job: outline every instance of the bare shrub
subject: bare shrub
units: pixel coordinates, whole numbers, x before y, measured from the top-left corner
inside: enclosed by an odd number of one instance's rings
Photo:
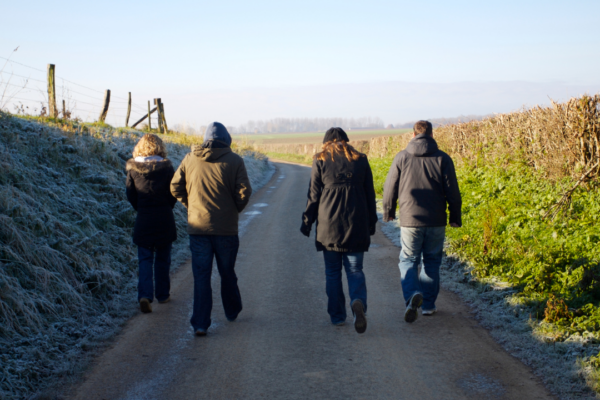
[[[460,162],[477,164],[495,162],[518,161],[525,163],[534,169],[553,179],[569,176],[576,178],[594,166],[600,159],[600,95],[591,96],[585,95],[579,98],[574,98],[564,103],[554,103],[549,107],[537,107],[507,114],[501,114],[484,120],[440,127],[435,129],[435,137],[439,144]],[[588,178],[598,178],[600,174],[600,166],[597,165]]]

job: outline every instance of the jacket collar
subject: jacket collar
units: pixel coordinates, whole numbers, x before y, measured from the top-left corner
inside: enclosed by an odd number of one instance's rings
[[[164,159],[161,161],[157,161],[137,162],[133,159],[129,159],[126,164],[126,171],[134,171],[139,173],[146,174],[151,172],[160,170],[171,167],[172,169],[172,163],[169,159]]]
[[[438,151],[438,147],[436,142],[431,135],[421,134],[414,137],[409,143],[406,148],[407,152],[415,156],[420,157],[430,155]]]

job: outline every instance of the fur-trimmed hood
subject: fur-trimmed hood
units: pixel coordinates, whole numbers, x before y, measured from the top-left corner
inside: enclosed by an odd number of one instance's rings
[[[126,172],[133,171],[143,174],[147,174],[151,172],[158,171],[165,168],[173,168],[171,160],[165,159],[161,161],[137,162],[133,159],[129,159],[126,164]]]

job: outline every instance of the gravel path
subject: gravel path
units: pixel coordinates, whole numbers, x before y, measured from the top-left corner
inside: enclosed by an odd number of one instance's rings
[[[241,244],[237,267],[244,308],[237,321],[227,323],[218,297],[219,281],[216,269],[213,275],[214,306],[212,326],[207,337],[194,337],[188,321],[191,312],[193,281],[190,265],[183,265],[173,278],[171,303],[154,305],[154,313],[134,317],[108,350],[92,365],[83,382],[70,394],[73,399],[360,399],[547,399],[553,398],[526,366],[503,350],[471,316],[467,308],[455,294],[443,290],[438,301],[439,312],[434,317],[421,317],[412,325],[402,320],[404,309],[397,263],[398,249],[379,231],[373,238],[372,247],[365,257],[369,309],[367,333],[358,336],[349,317],[344,327],[331,326],[326,310],[325,280],[322,255],[315,250],[314,240],[303,237],[299,231],[310,171],[307,167],[277,162],[277,170],[270,182],[253,197],[241,220]]]

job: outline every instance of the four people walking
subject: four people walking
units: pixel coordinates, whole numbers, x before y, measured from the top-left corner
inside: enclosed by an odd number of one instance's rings
[[[152,267],[158,302],[169,301],[169,273],[171,244],[177,237],[172,209],[178,199],[188,210],[188,225],[194,282],[194,303],[191,323],[197,336],[205,336],[211,323],[212,298],[211,277],[214,257],[221,277],[221,297],[226,317],[230,321],[234,321],[243,308],[235,270],[235,263],[239,246],[238,229],[238,216],[248,203],[252,191],[243,159],[231,150],[231,137],[222,123],[214,122],[207,128],[202,146],[194,145],[175,173],[167,158],[165,146],[156,135],[146,134],[135,147],[133,160],[127,162],[127,197],[138,213],[134,230],[134,243],[138,245],[140,279],[138,298],[142,312],[150,312],[153,296]],[[367,157],[349,145],[348,135],[340,128],[331,128],[325,134],[322,151],[314,155],[306,209],[302,218],[301,233],[308,237],[314,223],[316,249],[323,252],[328,302],[327,310],[333,325],[344,325],[347,315],[342,280],[342,268],[346,271],[350,301],[356,332],[366,332],[367,290],[363,264],[364,254],[370,247],[370,236],[375,234],[377,218],[373,177]],[[410,323],[417,319],[419,307],[423,306],[423,315],[432,315],[436,310],[436,301],[439,290],[439,275],[447,218],[445,206],[449,206],[451,227],[461,227],[461,200],[452,159],[438,148],[429,122],[420,121],[415,124],[413,138],[406,149],[396,156],[389,171],[384,189],[383,212],[384,222],[394,219],[399,198],[402,249],[400,255],[401,280],[406,304],[405,320]],[[422,255],[424,267],[418,272]]]

